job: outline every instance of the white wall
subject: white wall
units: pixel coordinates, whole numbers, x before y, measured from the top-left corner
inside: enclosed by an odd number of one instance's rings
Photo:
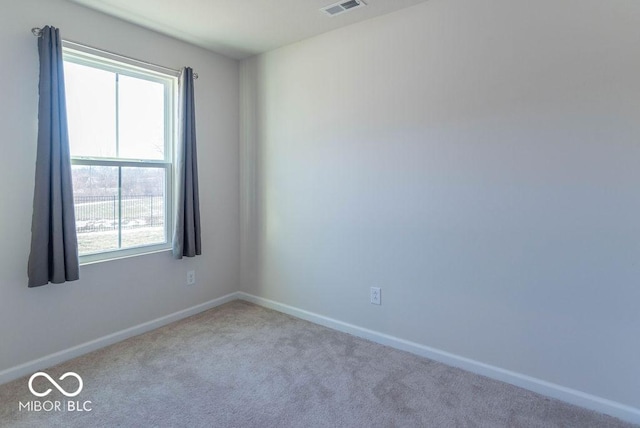
[[[241,283],[246,292],[631,406],[640,408],[640,220],[640,2],[629,0],[485,0],[431,0],[417,6],[336,31],[247,60],[241,64],[243,117],[243,228]],[[369,305],[369,286],[382,286],[382,307]]]
[[[0,223],[2,242],[0,249],[0,371],[97,338],[201,303],[237,290],[239,277],[238,130],[238,62],[134,26],[61,0],[22,0],[3,3],[0,18],[0,95],[0,127],[2,131],[0,165]],[[81,280],[74,282],[27,289],[27,260],[29,251],[36,145],[38,67],[37,42],[29,29],[48,24],[60,27],[63,38],[176,69],[186,65],[193,67],[200,77],[195,86],[196,92],[201,210],[203,221],[203,256],[175,262],[168,252],[85,266],[81,267]],[[186,270],[196,269],[197,285],[186,288]]]

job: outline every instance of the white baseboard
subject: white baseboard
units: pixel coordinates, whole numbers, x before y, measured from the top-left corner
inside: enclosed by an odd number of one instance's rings
[[[2,371],[0,371],[0,385],[21,377],[85,354],[132,337],[155,329],[165,325],[199,313],[239,298],[238,293],[234,292],[213,300],[146,322],[84,343],[49,355]]]
[[[511,384],[550,397],[572,404],[616,417],[633,423],[640,424],[640,409],[629,406],[610,400],[565,387],[522,374],[490,365],[416,343],[340,321],[281,303],[239,291],[238,298],[321,325],[381,344],[405,351],[491,378]]]
[[[157,328],[237,299],[244,300],[321,325],[375,342],[421,356],[491,378],[515,385],[559,400],[613,416],[640,425],[640,409],[559,385],[507,370],[416,343],[347,323],[317,314],[278,302],[242,292],[235,292],[207,302],[161,317],[73,347],[5,370],[0,371],[0,385],[35,372]]]

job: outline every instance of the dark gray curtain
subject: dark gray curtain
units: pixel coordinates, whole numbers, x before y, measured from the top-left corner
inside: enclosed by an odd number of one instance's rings
[[[194,87],[193,70],[187,67],[182,70],[180,78],[179,113],[179,134],[177,152],[177,179],[178,195],[173,242],[173,254],[175,258],[180,259],[184,256],[191,257],[201,254],[201,242],[197,160],[195,114]]]
[[[31,248],[28,265],[28,287],[42,286],[49,282],[58,283],[79,279],[79,263],[73,197],[70,154],[69,149],[63,68],[62,41],[57,28],[45,26],[38,39],[38,47],[40,62],[38,125],[37,152],[32,227]]]

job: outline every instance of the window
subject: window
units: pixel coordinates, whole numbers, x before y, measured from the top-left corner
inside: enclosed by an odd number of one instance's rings
[[[82,263],[171,248],[171,235],[173,151],[175,113],[174,101],[178,78],[135,61],[66,43],[63,51],[70,150],[71,154],[75,212],[80,259]]]

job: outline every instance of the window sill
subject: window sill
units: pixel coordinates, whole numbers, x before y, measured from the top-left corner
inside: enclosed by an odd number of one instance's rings
[[[136,248],[136,252],[126,253],[119,251],[107,253],[100,253],[82,256],[79,257],[80,266],[84,266],[102,263],[135,257],[165,252],[171,252],[173,248],[165,246],[161,248],[153,247],[143,250]]]

